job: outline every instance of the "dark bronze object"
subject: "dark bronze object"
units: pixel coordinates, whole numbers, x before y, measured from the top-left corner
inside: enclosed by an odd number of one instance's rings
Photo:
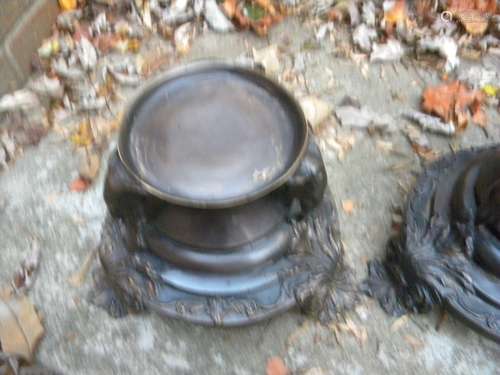
[[[365,285],[368,293],[378,298],[383,308],[390,313],[399,314],[409,311],[426,311],[436,304],[444,304],[445,308],[472,327],[500,343],[500,146],[480,149],[473,149],[446,156],[429,166],[420,177],[409,199],[401,236],[392,242],[385,263],[376,261],[369,264],[369,278]]]
[[[209,325],[235,326],[256,322],[286,310],[297,304],[313,311],[324,321],[336,315],[338,307],[352,300],[348,291],[335,289],[335,281],[343,282],[342,249],[339,239],[337,211],[327,187],[327,178],[321,155],[309,131],[300,107],[286,91],[260,73],[222,62],[197,62],[170,71],[142,90],[124,118],[117,152],[110,157],[104,196],[109,212],[104,228],[99,253],[104,272],[100,280],[101,287],[93,299],[116,317],[129,311],[152,310],[163,315]]]

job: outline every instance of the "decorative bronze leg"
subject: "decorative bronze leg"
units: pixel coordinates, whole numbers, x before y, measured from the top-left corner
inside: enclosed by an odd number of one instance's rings
[[[406,311],[426,311],[436,304],[441,304],[473,328],[500,343],[500,146],[463,151],[444,157],[431,165],[422,173],[409,199],[403,228],[399,238],[392,240],[385,262],[374,261],[369,264],[369,278],[365,285],[367,293],[377,298],[385,310],[393,314],[401,314]]]

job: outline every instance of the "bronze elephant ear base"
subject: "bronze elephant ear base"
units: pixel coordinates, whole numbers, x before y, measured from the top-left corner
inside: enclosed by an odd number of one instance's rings
[[[467,324],[500,343],[500,146],[485,148],[473,149],[446,156],[429,166],[419,178],[407,206],[404,225],[399,238],[393,240],[384,262],[373,261],[369,265],[369,278],[365,285],[367,293],[379,299],[384,310],[396,315],[409,311],[426,311],[436,304],[443,304],[445,308],[461,319]]]
[[[145,87],[124,116],[118,149],[110,158],[104,192],[108,212],[99,249],[102,271],[93,300],[114,316],[148,309],[166,317],[178,318],[205,325],[238,326],[260,321],[298,305],[325,321],[335,316],[340,309],[355,298],[343,266],[337,212],[327,185],[327,178],[321,155],[308,129],[300,108],[285,90],[258,72],[225,63],[211,62],[196,62],[171,71]]]

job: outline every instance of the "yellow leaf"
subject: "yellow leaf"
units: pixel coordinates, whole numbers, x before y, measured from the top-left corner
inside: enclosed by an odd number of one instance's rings
[[[494,97],[499,93],[500,89],[500,88],[489,84],[486,84],[482,89],[482,90],[487,96]]]
[[[93,136],[91,127],[89,121],[85,120],[79,126],[78,132],[75,134],[71,136],[71,141],[76,145],[82,147],[86,147],[92,144],[93,142]]]
[[[62,10],[66,11],[75,9],[77,6],[77,0],[59,0],[59,4]]]

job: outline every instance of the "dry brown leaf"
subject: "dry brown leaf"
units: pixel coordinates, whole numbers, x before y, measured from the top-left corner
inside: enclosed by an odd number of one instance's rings
[[[2,351],[6,353],[18,355],[30,362],[33,360],[33,356],[37,346],[44,333],[39,317],[33,305],[25,295],[19,298],[5,299],[0,298],[0,340]]]
[[[345,213],[349,215],[353,214],[356,206],[353,200],[342,200],[342,208]]]
[[[432,0],[420,0],[415,2],[415,9],[418,20],[421,22],[428,24],[432,23],[434,19],[434,14],[433,10],[434,6],[434,1]]]
[[[91,183],[90,181],[84,178],[80,177],[77,178],[71,182],[69,190],[72,192],[84,192],[90,187]]]
[[[273,357],[268,360],[266,367],[266,375],[287,375],[290,373],[283,360],[279,357]]]
[[[168,51],[161,49],[156,49],[142,55],[140,60],[138,63],[140,73],[144,76],[148,77],[157,71],[166,66],[171,62],[173,58],[172,54]]]
[[[351,319],[347,318],[346,319],[345,323],[337,323],[333,325],[334,331],[339,331],[348,333],[354,336],[358,341],[360,345],[364,345],[368,338],[368,334],[366,328],[361,326],[357,326]]]
[[[105,54],[115,49],[115,47],[121,39],[121,37],[117,34],[107,33],[103,33],[99,35],[93,40],[93,42],[94,46],[103,53]]]
[[[423,94],[423,98],[422,107],[424,111],[430,114],[436,115],[446,122],[452,121],[457,126],[457,130],[464,130],[468,123],[469,113],[481,124],[486,124],[486,119],[482,111],[482,105],[485,99],[484,93],[480,91],[468,89],[464,84],[457,80],[449,83],[444,83],[439,85],[426,88]]]

